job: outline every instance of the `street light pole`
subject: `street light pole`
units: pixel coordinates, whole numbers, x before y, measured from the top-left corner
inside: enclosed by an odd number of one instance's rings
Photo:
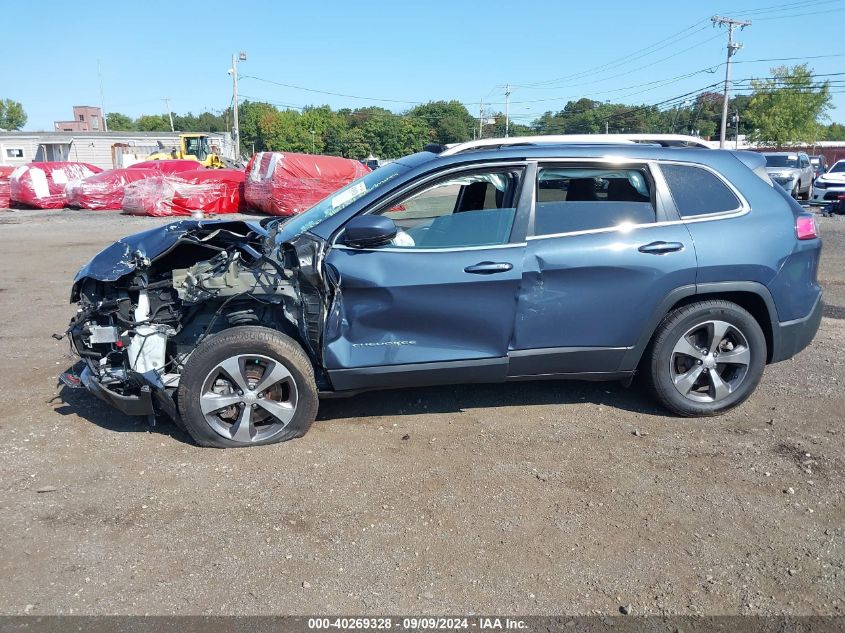
[[[312,128],[310,131],[312,139],[311,148],[312,152],[310,153],[315,154],[315,137],[316,131]]]
[[[731,79],[731,66],[732,58],[743,45],[733,42],[733,32],[735,27],[743,28],[752,24],[751,21],[745,21],[717,16],[713,16],[711,20],[715,26],[727,26],[728,30],[728,39],[726,65],[726,71],[723,98],[723,105],[720,132],[720,149],[724,148],[725,144],[727,121],[729,92],[729,88]]]
[[[238,68],[237,70],[238,61],[246,61],[247,58],[245,52],[240,52],[238,55],[232,54],[232,65],[229,71],[233,79],[233,117],[232,138],[235,149],[236,158],[240,158],[239,120],[238,97]]]

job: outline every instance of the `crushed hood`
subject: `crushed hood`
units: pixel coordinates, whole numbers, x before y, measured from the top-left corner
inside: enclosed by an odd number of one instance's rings
[[[267,232],[259,222],[183,220],[121,238],[97,254],[78,271],[74,279],[71,295],[71,303],[79,299],[78,289],[80,282],[90,279],[106,282],[113,282],[134,271],[138,266],[155,260],[168,252],[179,243],[185,241],[205,242],[224,231],[244,235],[251,232],[267,237]]]

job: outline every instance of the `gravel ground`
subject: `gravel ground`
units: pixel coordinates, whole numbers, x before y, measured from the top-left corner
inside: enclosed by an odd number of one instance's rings
[[[114,238],[163,222],[108,213],[15,211],[0,214],[0,385],[0,614],[203,614],[416,613],[613,614],[629,603],[635,614],[842,614],[845,591],[845,430],[842,423],[845,406],[845,217],[821,218],[825,244],[821,274],[828,305],[816,342],[796,358],[768,368],[757,394],[741,408],[717,419],[679,420],[668,416],[637,391],[614,384],[540,382],[372,393],[322,404],[318,421],[304,438],[280,446],[226,451],[196,448],[168,422],[154,426],[119,414],[80,390],[60,395],[54,376],[71,365],[66,345],[49,337],[63,330],[74,309],[67,302],[71,277],[80,265]]]

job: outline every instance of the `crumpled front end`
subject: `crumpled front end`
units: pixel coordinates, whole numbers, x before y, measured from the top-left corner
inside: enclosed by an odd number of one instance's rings
[[[258,223],[184,221],[124,238],[95,256],[77,275],[70,298],[79,305],[67,331],[73,349],[84,363],[80,372],[62,377],[66,385],[83,387],[121,411],[131,415],[166,414],[176,420],[178,416],[173,397],[182,370],[194,349],[205,339],[226,328],[241,325],[264,325],[299,336],[301,307],[295,276],[282,260],[295,258],[281,252]]]

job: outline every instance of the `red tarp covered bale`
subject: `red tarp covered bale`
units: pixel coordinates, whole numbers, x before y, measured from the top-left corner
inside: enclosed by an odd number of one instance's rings
[[[161,176],[161,172],[154,169],[121,168],[104,171],[79,182],[69,184],[67,188],[67,199],[69,206],[92,210],[119,210],[123,207],[124,189],[129,183],[152,177]]]
[[[0,209],[8,209],[10,206],[10,177],[15,168],[10,166],[0,166]]]
[[[194,171],[205,168],[197,161],[185,159],[167,159],[165,160],[150,160],[132,164],[127,168],[132,169],[156,169],[165,174],[173,174],[188,171]]]
[[[11,201],[17,203],[36,208],[47,209],[59,209],[67,206],[66,185],[85,179],[102,171],[100,168],[86,163],[70,162],[33,162],[15,169],[10,178]]]
[[[210,170],[202,169],[171,175],[159,175],[130,184],[126,188],[123,204],[124,212],[136,215],[161,216],[190,215],[194,212],[201,211],[207,215],[236,213],[242,210],[242,192],[245,174],[242,170],[228,169]]]
[[[261,152],[254,155],[247,166],[244,194],[248,206],[272,215],[290,216],[300,213],[347,184],[369,172],[369,168],[357,161],[337,157],[281,152]]]

